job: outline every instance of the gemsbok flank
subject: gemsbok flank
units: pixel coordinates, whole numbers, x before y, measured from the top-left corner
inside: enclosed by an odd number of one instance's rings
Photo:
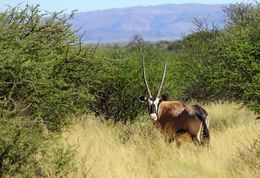
[[[146,76],[144,58],[144,53],[142,59],[143,74],[144,82],[148,96],[148,98],[140,95],[139,100],[142,102],[147,104],[149,115],[155,127],[159,128],[166,137],[169,142],[171,142],[180,135],[186,133],[190,136],[195,143],[203,144],[208,144],[210,139],[208,127],[209,123],[208,114],[201,106],[197,105],[193,105],[187,106],[179,101],[167,101],[168,99],[166,95],[160,96],[163,85],[165,79],[167,64],[167,62],[165,62],[162,78],[156,97],[152,96],[149,88]],[[202,141],[201,138],[201,130],[202,132]]]

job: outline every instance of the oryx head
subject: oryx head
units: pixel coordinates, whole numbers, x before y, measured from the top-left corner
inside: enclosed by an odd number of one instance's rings
[[[153,97],[151,94],[148,84],[146,76],[144,60],[144,55],[143,53],[142,60],[143,74],[144,82],[148,96],[149,97],[141,96],[139,97],[139,101],[140,101],[147,104],[148,108],[149,115],[152,120],[156,121],[157,119],[157,114],[159,106],[161,99],[165,100],[166,98],[166,96],[165,96],[161,98],[160,99],[160,95],[164,81],[166,73],[167,63],[168,62],[165,62],[164,69],[162,77],[158,91],[156,97]]]

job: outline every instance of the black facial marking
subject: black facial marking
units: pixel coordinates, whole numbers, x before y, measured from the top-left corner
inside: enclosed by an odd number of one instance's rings
[[[150,112],[149,110],[150,114],[155,113],[156,113],[156,107],[154,103],[150,106]]]

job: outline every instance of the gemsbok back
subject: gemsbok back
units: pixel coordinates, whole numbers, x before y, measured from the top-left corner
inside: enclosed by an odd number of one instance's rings
[[[189,134],[194,141],[200,144],[208,144],[210,139],[209,131],[208,127],[209,123],[208,114],[201,106],[197,105],[186,106],[186,105],[179,101],[167,101],[168,98],[164,95],[160,97],[161,92],[165,78],[167,65],[167,62],[165,62],[164,69],[162,77],[158,91],[156,97],[152,96],[149,88],[146,76],[144,58],[144,53],[142,59],[143,74],[144,82],[148,96],[149,97],[141,96],[139,98],[140,101],[147,104],[149,115],[155,127],[159,128],[163,134],[167,137],[168,141],[171,142],[181,134],[185,133]],[[201,130],[202,132],[202,141],[201,138]]]

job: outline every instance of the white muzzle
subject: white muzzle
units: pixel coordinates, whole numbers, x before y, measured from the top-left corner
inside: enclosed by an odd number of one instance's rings
[[[155,122],[157,119],[157,115],[155,113],[151,113],[153,114],[150,114],[150,118],[154,120]]]

